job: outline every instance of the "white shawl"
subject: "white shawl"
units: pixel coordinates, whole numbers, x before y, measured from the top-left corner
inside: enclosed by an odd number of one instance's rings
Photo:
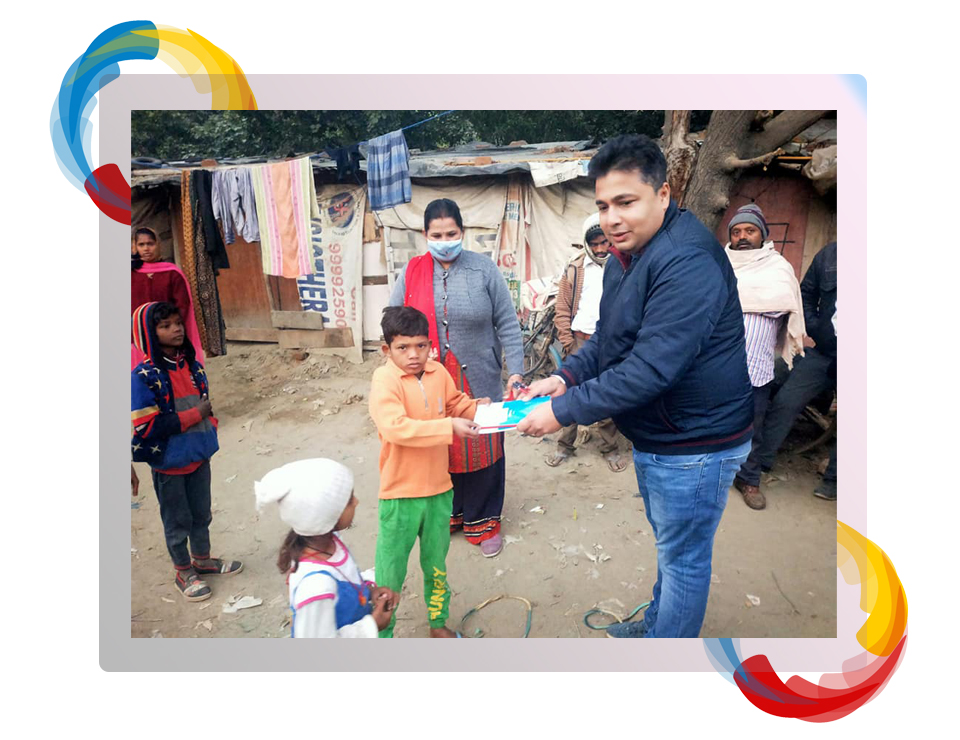
[[[777,252],[772,241],[763,243],[762,248],[751,250],[733,250],[727,243],[725,251],[734,269],[742,311],[746,313],[787,313],[788,317],[778,336],[778,348],[788,366],[792,368],[793,357],[798,354],[803,356],[803,340],[805,333],[801,293],[793,268],[788,261]]]

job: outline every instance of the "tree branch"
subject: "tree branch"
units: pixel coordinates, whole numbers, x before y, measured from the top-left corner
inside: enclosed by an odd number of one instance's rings
[[[738,169],[744,169],[760,165],[768,166],[775,157],[782,155],[785,152],[780,148],[763,155],[745,160],[737,158],[735,155],[731,155],[724,160],[724,166],[727,171],[732,171]]]
[[[750,140],[751,153],[757,153],[771,150],[787,143],[798,134],[820,119],[828,111],[816,111],[794,110],[783,112],[766,123],[764,130],[752,136]]]
[[[672,122],[672,111],[668,110],[664,110],[664,121],[662,128],[661,140],[665,147],[671,136]]]

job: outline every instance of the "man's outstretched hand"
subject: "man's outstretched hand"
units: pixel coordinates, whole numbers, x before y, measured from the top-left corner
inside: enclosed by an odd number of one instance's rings
[[[541,437],[547,434],[560,430],[562,427],[554,415],[552,408],[552,400],[538,406],[518,424],[517,429],[520,433],[535,437]]]

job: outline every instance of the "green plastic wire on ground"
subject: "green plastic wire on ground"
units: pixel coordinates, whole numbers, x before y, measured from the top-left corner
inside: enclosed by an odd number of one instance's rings
[[[460,632],[465,636],[464,626],[468,618],[490,604],[503,599],[511,599],[523,602],[527,608],[527,616],[525,632],[522,637],[527,638],[530,632],[532,623],[532,614],[533,608],[531,603],[526,598],[502,594],[491,598],[472,608],[465,614],[460,623]],[[482,637],[484,633],[479,628],[474,635],[477,637]]]
[[[642,610],[649,606],[651,602],[648,601],[636,607],[625,619],[621,619],[618,615],[606,610],[598,608],[591,609],[584,614],[583,622],[589,628],[593,630],[606,630],[610,625],[600,625],[596,626],[590,623],[589,618],[595,614],[604,614],[612,617],[619,623],[627,622],[631,620]]]

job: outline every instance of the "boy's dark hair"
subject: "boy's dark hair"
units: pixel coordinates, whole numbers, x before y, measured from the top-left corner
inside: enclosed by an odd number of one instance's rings
[[[171,303],[165,302],[159,302],[157,306],[155,306],[151,314],[152,324],[153,327],[158,326],[160,322],[175,314],[179,316],[180,314],[179,309]]]
[[[384,308],[381,323],[381,327],[385,343],[389,346],[396,336],[429,336],[429,325],[427,317],[418,309],[408,306],[399,306]]]
[[[605,143],[590,161],[588,173],[590,177],[595,179],[606,175],[611,171],[639,171],[640,179],[657,191],[666,182],[667,170],[666,160],[658,145],[645,135],[625,134],[617,137]]]
[[[137,228],[134,234],[134,241],[136,241],[140,234],[144,234],[150,236],[155,242],[159,243],[158,237],[156,233],[152,228],[146,227]]]
[[[459,207],[455,201],[445,198],[432,201],[426,208],[424,214],[424,230],[429,232],[429,225],[433,220],[443,218],[453,218],[459,228],[463,231],[463,222]]]

